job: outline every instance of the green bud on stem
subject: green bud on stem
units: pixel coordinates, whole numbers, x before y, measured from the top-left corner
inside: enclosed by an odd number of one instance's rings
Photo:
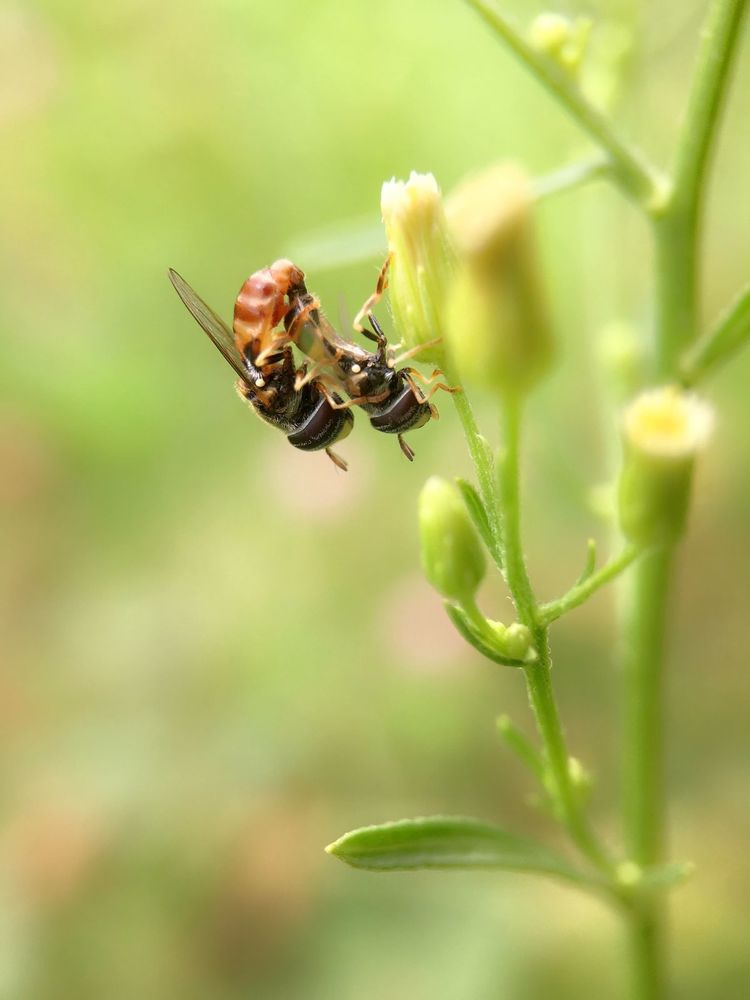
[[[419,500],[419,521],[422,562],[427,581],[444,597],[460,604],[471,604],[485,573],[485,560],[479,539],[455,485],[440,477],[434,476],[428,479],[421,492]]]
[[[673,385],[642,392],[626,409],[623,422],[625,455],[619,486],[619,511],[622,531],[629,540],[643,546],[673,544],[684,531],[688,507],[690,483],[695,457],[707,441],[713,424],[713,414],[710,406],[694,395]]]
[[[527,176],[518,168],[501,163],[462,183],[451,196],[446,208],[451,233],[459,253],[460,267],[449,292],[445,320],[450,354],[457,367],[460,378],[492,390],[516,394],[526,392],[548,367],[552,352],[551,333],[540,284],[531,223],[532,190]]]

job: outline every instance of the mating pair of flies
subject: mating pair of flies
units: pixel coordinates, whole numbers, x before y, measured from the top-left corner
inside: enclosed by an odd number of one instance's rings
[[[437,368],[429,379],[412,367],[395,367],[421,350],[419,346],[396,356],[372,311],[387,286],[388,258],[381,270],[375,291],[367,300],[355,319],[353,328],[377,344],[372,352],[339,335],[323,314],[319,300],[306,289],[303,272],[289,260],[282,259],[252,274],[244,283],[235,302],[232,331],[174,269],[169,271],[170,280],[188,310],[238,375],[237,391],[265,421],[281,429],[293,446],[306,452],[324,449],[336,466],[346,471],[347,465],[330,447],[349,434],[353,426],[352,406],[362,406],[375,430],[396,434],[402,451],[411,462],[415,454],[403,438],[403,433],[422,426],[438,413],[430,398],[439,390],[458,391],[436,380],[442,373]],[[309,359],[298,368],[291,347],[295,344]],[[424,391],[416,384],[417,379],[425,385]]]

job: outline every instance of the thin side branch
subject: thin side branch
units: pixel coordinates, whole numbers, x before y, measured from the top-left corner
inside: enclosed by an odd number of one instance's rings
[[[599,146],[609,154],[613,167],[612,178],[629,196],[646,205],[650,204],[660,188],[656,173],[644,160],[640,152],[633,148],[617,134],[611,122],[586,98],[569,73],[544,53],[535,49],[489,0],[466,0],[539,81],[558,101]]]
[[[674,178],[674,202],[695,212],[701,199],[708,173],[709,159],[720,121],[730,78],[730,72],[742,21],[747,5],[746,0],[714,0],[706,21],[678,148]]]
[[[592,574],[580,583],[574,586],[560,598],[539,606],[539,617],[542,624],[548,625],[563,615],[584,603],[596,591],[619,575],[634,562],[641,550],[633,545],[628,545],[598,571]]]

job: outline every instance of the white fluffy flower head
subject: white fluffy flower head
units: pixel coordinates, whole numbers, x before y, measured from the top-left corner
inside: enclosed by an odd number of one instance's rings
[[[675,459],[691,458],[703,448],[709,439],[714,423],[714,414],[710,405],[695,395],[676,386],[666,386],[644,391],[626,408],[624,416],[624,428],[626,440],[635,449],[654,458]]]

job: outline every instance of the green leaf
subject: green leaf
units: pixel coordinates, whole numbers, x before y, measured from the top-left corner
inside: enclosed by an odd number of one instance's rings
[[[328,226],[299,234],[291,240],[288,251],[292,259],[303,261],[306,270],[325,271],[372,260],[384,259],[387,252],[386,239],[382,223],[377,216],[368,216],[360,218],[348,218]]]
[[[356,868],[378,871],[392,871],[426,869],[487,869],[539,873],[586,885],[601,885],[595,879],[581,872],[542,845],[478,820],[464,817],[436,816],[404,820],[362,828],[346,834],[325,849],[328,853]]]
[[[488,517],[485,508],[477,491],[471,483],[459,477],[455,480],[472,521],[477,531],[488,550],[493,552],[493,540]]]
[[[503,655],[487,643],[474,626],[462,608],[447,601],[443,603],[447,613],[457,630],[465,640],[469,644],[486,658],[494,662],[505,666],[520,667],[525,666],[523,661],[509,658]]]
[[[717,368],[742,349],[750,340],[750,286],[747,286],[727,308],[710,331],[698,339],[688,352],[681,365],[684,383],[691,385],[708,373]]]
[[[645,890],[671,888],[679,885],[692,875],[695,870],[695,865],[691,862],[672,862],[648,868],[643,871],[639,886]]]
[[[546,779],[546,768],[541,755],[525,736],[515,725],[508,715],[503,714],[496,721],[497,731],[506,744],[531,771],[543,786]]]

